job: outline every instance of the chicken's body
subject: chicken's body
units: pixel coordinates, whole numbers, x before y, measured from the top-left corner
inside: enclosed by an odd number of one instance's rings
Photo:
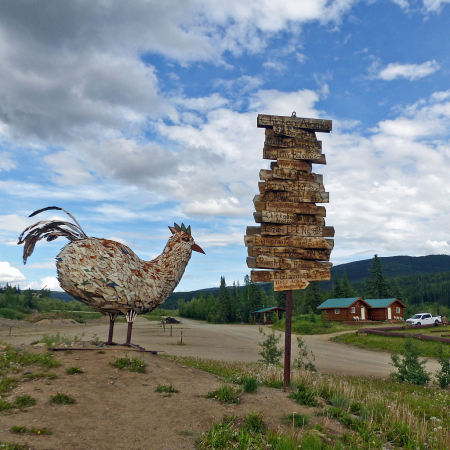
[[[73,297],[95,309],[110,316],[111,325],[108,343],[112,343],[112,332],[115,316],[120,313],[126,315],[129,323],[128,344],[131,337],[131,326],[136,315],[151,311],[163,303],[179,283],[191,256],[192,250],[204,252],[194,241],[190,233],[190,227],[169,227],[172,233],[161,255],[151,261],[143,261],[133,251],[123,244],[110,240],[87,237],[79,225],[58,221],[49,221],[38,223],[26,229],[19,239],[19,244],[25,243],[24,254],[24,263],[31,254],[37,241],[45,237],[49,240],[53,240],[60,236],[66,236],[71,242],[64,247],[56,258],[58,277],[62,288]],[[44,210],[39,210],[31,215],[37,214]],[[43,209],[62,209],[56,207]]]

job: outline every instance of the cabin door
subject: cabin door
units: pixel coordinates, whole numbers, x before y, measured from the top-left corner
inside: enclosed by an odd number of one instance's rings
[[[391,320],[392,319],[392,315],[391,308],[389,307],[387,308],[388,316],[388,320]]]
[[[365,310],[364,306],[361,306],[361,320],[365,320]]]

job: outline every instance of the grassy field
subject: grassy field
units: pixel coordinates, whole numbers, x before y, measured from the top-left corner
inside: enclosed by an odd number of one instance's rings
[[[333,341],[338,342],[357,347],[364,348],[392,353],[401,353],[404,345],[405,339],[400,337],[381,336],[372,334],[364,335],[356,335],[356,333],[347,333],[332,338]],[[436,358],[438,355],[437,350],[439,346],[440,342],[422,341],[416,338],[415,343],[417,344],[419,351],[419,356],[426,357],[432,357]],[[450,357],[450,345],[448,344],[442,343],[444,354]],[[433,334],[438,336],[440,335],[429,332],[433,329],[424,329],[422,334]]]
[[[361,329],[363,324],[356,322],[353,324],[346,324],[338,322],[326,322],[322,321],[320,316],[315,315],[312,322],[311,319],[311,315],[294,315],[292,318],[292,333],[299,334],[329,334],[344,331],[349,331]],[[274,330],[285,331],[285,319],[277,321],[273,325]]]
[[[293,371],[291,379],[293,388],[292,398],[301,404],[314,406],[311,410],[311,415],[338,419],[347,431],[338,437],[328,435],[325,430],[305,424],[289,436],[279,436],[277,443],[286,439],[287,445],[278,447],[283,449],[308,448],[320,450],[337,450],[378,449],[385,448],[411,450],[437,449],[442,450],[450,448],[450,392],[433,385],[420,387],[406,383],[397,383],[388,379],[384,380],[328,374],[324,375],[307,371]],[[182,364],[210,372],[222,377],[227,381],[240,384],[250,377],[256,378],[258,383],[271,387],[282,387],[283,371],[281,367],[270,367],[259,364],[231,363],[185,357],[171,357]],[[212,449],[241,448],[239,439],[245,439],[245,430],[239,428],[228,418],[212,427],[204,436],[199,444],[198,449]],[[267,434],[259,439],[263,443],[272,442],[273,436]],[[220,443],[220,437],[229,436],[227,441]],[[231,446],[230,440],[236,440],[235,447]],[[256,446],[251,448],[260,449]]]

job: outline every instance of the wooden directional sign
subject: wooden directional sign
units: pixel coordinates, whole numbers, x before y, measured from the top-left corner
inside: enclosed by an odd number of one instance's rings
[[[278,159],[289,160],[308,160],[314,163],[325,164],[325,156],[319,150],[313,151],[308,151],[301,149],[283,149],[272,147],[265,147],[263,150],[263,159],[278,160]]]
[[[285,134],[289,136],[289,130],[305,129],[313,131],[324,132],[330,132],[332,129],[332,121],[330,120],[295,117],[268,115],[259,114],[257,120],[257,127],[272,128],[277,133]]]
[[[324,237],[334,237],[334,227],[327,226],[309,225],[289,225],[267,224],[261,224],[261,233],[259,234],[266,235],[295,236],[299,236]]]
[[[295,191],[291,192],[269,191],[265,192],[262,188],[262,192],[259,197],[260,201],[267,202],[280,202],[295,203],[297,204],[301,202],[310,203],[329,203],[329,193],[325,192],[311,192]]]
[[[274,291],[283,291],[292,290],[305,289],[309,284],[308,280],[302,279],[298,279],[300,280],[274,280]]]
[[[247,227],[247,234],[244,238],[245,246],[286,247],[291,247],[307,249],[326,249],[332,250],[334,246],[334,240],[318,237],[305,237],[283,236],[275,236],[255,234],[251,234],[254,228],[258,231],[261,227]]]
[[[290,269],[328,269],[332,267],[332,263],[326,262],[317,261],[303,260],[288,258],[282,258],[266,256],[260,256],[256,257],[247,257],[247,266],[250,268],[257,268]]]
[[[317,206],[313,204],[307,203],[293,203],[278,201],[268,201],[266,202],[260,201],[261,196],[254,196],[254,205],[257,212],[262,212],[263,210],[279,212],[287,212],[301,214],[310,214],[325,217],[326,213],[325,207],[321,206]]]
[[[309,281],[325,281],[330,279],[330,270],[321,268],[308,268],[310,269],[290,270],[257,270],[259,271],[253,270],[251,272],[251,282],[268,282],[276,280],[289,279],[306,279]]]
[[[286,180],[297,181],[312,182],[323,183],[323,175],[319,174],[305,172],[296,170],[288,169],[283,169],[276,167],[272,170],[261,169],[259,174],[261,180],[270,180],[274,179],[279,180]]]
[[[297,147],[297,141],[302,140],[317,141],[317,139],[314,131],[302,130],[297,130],[297,137],[288,137],[277,134],[275,134],[273,130],[269,128],[266,128],[265,133],[265,140],[264,144],[277,147],[287,147],[285,148],[293,147]]]
[[[300,151],[305,153],[310,152],[322,152],[322,141],[305,140],[297,139],[295,141],[295,146],[293,145],[288,147],[284,146],[274,146],[265,144],[264,149],[288,150],[288,149]]]
[[[325,261],[329,261],[331,250],[317,249],[310,249],[282,247],[251,246],[248,249],[248,256],[252,257],[265,256],[270,256],[275,257],[312,260]]]
[[[282,169],[290,169],[300,171],[307,171],[307,172],[312,170],[312,163],[307,161],[299,160],[286,160],[278,159],[276,162],[274,161],[270,163],[270,166],[272,170],[278,167]],[[317,163],[316,160],[315,163]]]
[[[314,182],[302,181],[284,180],[274,179],[270,179],[265,182],[264,187],[266,191],[289,191],[312,192],[324,192],[325,190],[323,184]]]
[[[308,224],[325,226],[325,221],[323,217],[311,215],[305,215],[289,213],[281,212],[275,212],[264,210],[261,212],[256,212],[253,214],[256,223],[265,223],[288,224],[304,225]]]

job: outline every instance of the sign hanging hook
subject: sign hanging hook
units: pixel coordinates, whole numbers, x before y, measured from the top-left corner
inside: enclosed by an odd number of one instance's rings
[[[293,111],[291,117],[296,117],[296,111]]]

